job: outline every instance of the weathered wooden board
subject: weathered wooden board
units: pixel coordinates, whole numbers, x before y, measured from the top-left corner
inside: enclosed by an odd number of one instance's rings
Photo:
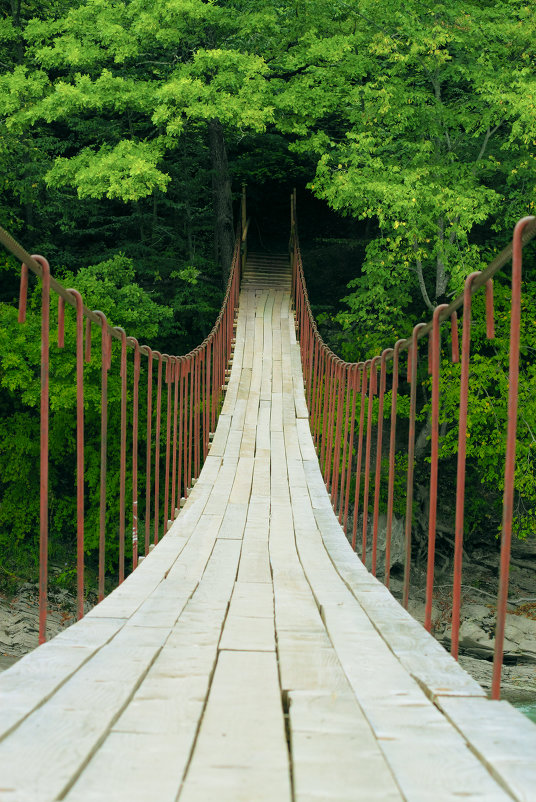
[[[403,798],[375,737],[354,696],[348,693],[298,691],[289,693],[289,709],[295,802],[319,802],[323,800],[353,802],[402,802]]]
[[[203,802],[213,799],[223,802],[290,802],[291,797],[289,763],[276,660],[274,652],[236,651],[222,651],[219,656],[194,754],[179,797],[180,802]]]

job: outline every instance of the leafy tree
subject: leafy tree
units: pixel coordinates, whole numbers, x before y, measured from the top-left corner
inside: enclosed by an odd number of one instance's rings
[[[377,348],[387,335],[391,340],[447,296],[460,290],[465,276],[488,258],[494,243],[488,232],[509,230],[517,218],[535,208],[534,103],[536,96],[534,36],[536,21],[531,9],[522,2],[441,3],[431,7],[421,1],[376,3],[371,0],[350,3],[339,1],[328,19],[309,19],[283,60],[293,75],[283,82],[276,104],[284,130],[295,137],[294,150],[314,153],[319,161],[310,188],[341,213],[375,220],[379,233],[369,243],[361,274],[350,284],[349,311],[338,317],[343,326],[358,326],[364,335],[362,352]],[[379,337],[370,337],[365,330],[372,319]]]

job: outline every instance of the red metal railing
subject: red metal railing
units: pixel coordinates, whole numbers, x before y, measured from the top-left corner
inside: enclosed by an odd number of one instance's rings
[[[356,363],[343,362],[324,342],[317,329],[307,294],[296,224],[296,193],[291,198],[291,253],[293,272],[292,287],[311,428],[321,467],[334,510],[356,551],[360,539],[360,556],[364,563],[369,556],[373,575],[377,571],[383,425],[376,425],[376,442],[373,446],[373,397],[377,395],[377,421],[383,422],[388,363],[392,363],[390,432],[388,454],[384,584],[389,588],[395,483],[395,460],[397,437],[397,399],[399,390],[401,353],[407,351],[407,378],[410,388],[405,503],[405,550],[402,604],[408,606],[412,559],[413,500],[418,353],[420,340],[428,339],[428,371],[431,375],[431,437],[425,627],[431,629],[434,581],[439,449],[440,329],[443,322],[451,320],[451,361],[459,362],[457,310],[461,308],[463,317],[458,437],[451,651],[458,658],[462,577],[468,392],[469,382],[472,296],[484,287],[486,294],[486,334],[489,339],[494,337],[492,276],[512,259],[512,295],[508,392],[508,415],[500,569],[492,692],[493,698],[499,698],[507,602],[513,513],[519,359],[522,248],[536,233],[536,217],[525,217],[516,225],[512,243],[482,272],[474,272],[466,278],[464,293],[449,304],[442,304],[435,309],[431,323],[415,325],[411,338],[400,340],[371,359]],[[349,527],[350,501],[353,505],[353,521]],[[375,497],[369,499],[372,476]],[[372,531],[372,547],[368,552],[370,527]],[[358,534],[360,514],[362,518],[361,530]],[[373,449],[376,462],[372,466]]]
[[[63,349],[65,341],[65,306],[72,306],[76,313],[76,374],[77,594],[78,619],[84,614],[84,365],[91,361],[92,328],[97,325],[101,333],[101,362],[100,491],[98,565],[98,601],[103,600],[105,591],[106,518],[110,503],[106,496],[108,457],[108,418],[108,385],[111,372],[118,369],[120,377],[120,415],[118,527],[119,545],[118,583],[125,579],[125,531],[127,483],[131,483],[132,571],[138,566],[139,511],[138,507],[139,453],[145,451],[145,510],[144,555],[149,553],[152,523],[154,544],[158,543],[161,531],[165,534],[179,510],[180,499],[187,496],[208,452],[210,432],[214,432],[224,390],[226,368],[232,352],[235,311],[238,306],[241,270],[247,226],[243,199],[241,221],[223,304],[212,331],[198,347],[185,355],[175,356],[161,353],[139,343],[119,326],[110,326],[104,313],[86,308],[79,291],[66,288],[52,278],[48,261],[40,256],[30,256],[7,232],[0,228],[0,241],[22,262],[19,303],[19,323],[25,323],[29,270],[41,280],[40,521],[39,616],[39,643],[46,639],[49,532],[49,390],[50,314],[51,292],[58,297],[58,346]],[[139,404],[141,382],[145,385],[147,411],[144,432],[140,426]],[[130,411],[132,451],[129,471],[127,452],[128,398],[133,406]],[[119,365],[112,360],[112,337],[121,342]],[[132,380],[128,382],[127,352],[133,350]],[[167,396],[166,417],[162,422],[163,390]],[[162,479],[164,484],[164,501],[161,509]]]

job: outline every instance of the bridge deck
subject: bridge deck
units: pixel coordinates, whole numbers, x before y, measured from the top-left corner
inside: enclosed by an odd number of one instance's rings
[[[280,268],[278,281],[250,268],[244,279],[230,383],[212,446],[201,475],[172,529],[131,577],[81,621],[23,659],[0,677],[0,800],[113,800],[173,802],[312,802],[316,800],[487,800],[534,799],[536,729],[505,702],[489,702],[480,688],[367,572],[352,552],[331,509],[309,432],[299,355],[289,297],[288,270]]]

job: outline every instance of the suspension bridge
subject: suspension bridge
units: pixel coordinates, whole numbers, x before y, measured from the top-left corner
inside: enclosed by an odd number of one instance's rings
[[[86,361],[92,324],[102,332],[102,435],[106,446],[106,381],[112,365],[112,336],[121,343],[122,413],[120,535],[122,542],[119,586],[98,604],[78,622],[26,656],[0,676],[0,801],[23,802],[113,800],[176,802],[332,801],[536,800],[536,727],[505,701],[487,699],[482,689],[388,591],[388,565],[383,583],[376,578],[377,498],[372,518],[372,573],[366,569],[368,515],[364,515],[362,560],[356,555],[357,511],[349,517],[350,492],[361,499],[352,476],[364,477],[364,507],[368,510],[372,433],[367,394],[385,394],[386,360],[413,346],[410,376],[417,364],[417,336],[436,335],[441,321],[453,318],[455,308],[441,308],[428,329],[418,328],[412,340],[368,362],[350,366],[329,353],[316,332],[305,292],[297,236],[289,256],[245,255],[245,214],[224,305],[214,331],[195,353],[176,358],[150,350],[109,327],[102,313],[86,311],[81,297],[54,283],[45,260],[22,253],[21,315],[23,321],[28,267],[44,279],[41,430],[42,642],[46,638],[47,448],[48,316],[50,287],[60,294],[59,343],[61,347],[66,303],[77,310],[79,569],[83,595],[83,320],[86,316]],[[133,349],[132,571],[125,579],[126,348]],[[146,530],[144,557],[138,559],[138,399],[140,375],[147,377]],[[491,280],[487,273],[471,277],[473,291]],[[101,563],[104,567],[105,513],[101,515]],[[101,480],[106,481],[106,448],[102,449]],[[147,356],[146,372],[140,373],[140,355]],[[159,481],[165,485],[164,510],[161,506]],[[409,589],[410,563],[408,559],[404,591]],[[431,371],[438,370],[432,348]],[[227,386],[220,412],[221,386]]]

